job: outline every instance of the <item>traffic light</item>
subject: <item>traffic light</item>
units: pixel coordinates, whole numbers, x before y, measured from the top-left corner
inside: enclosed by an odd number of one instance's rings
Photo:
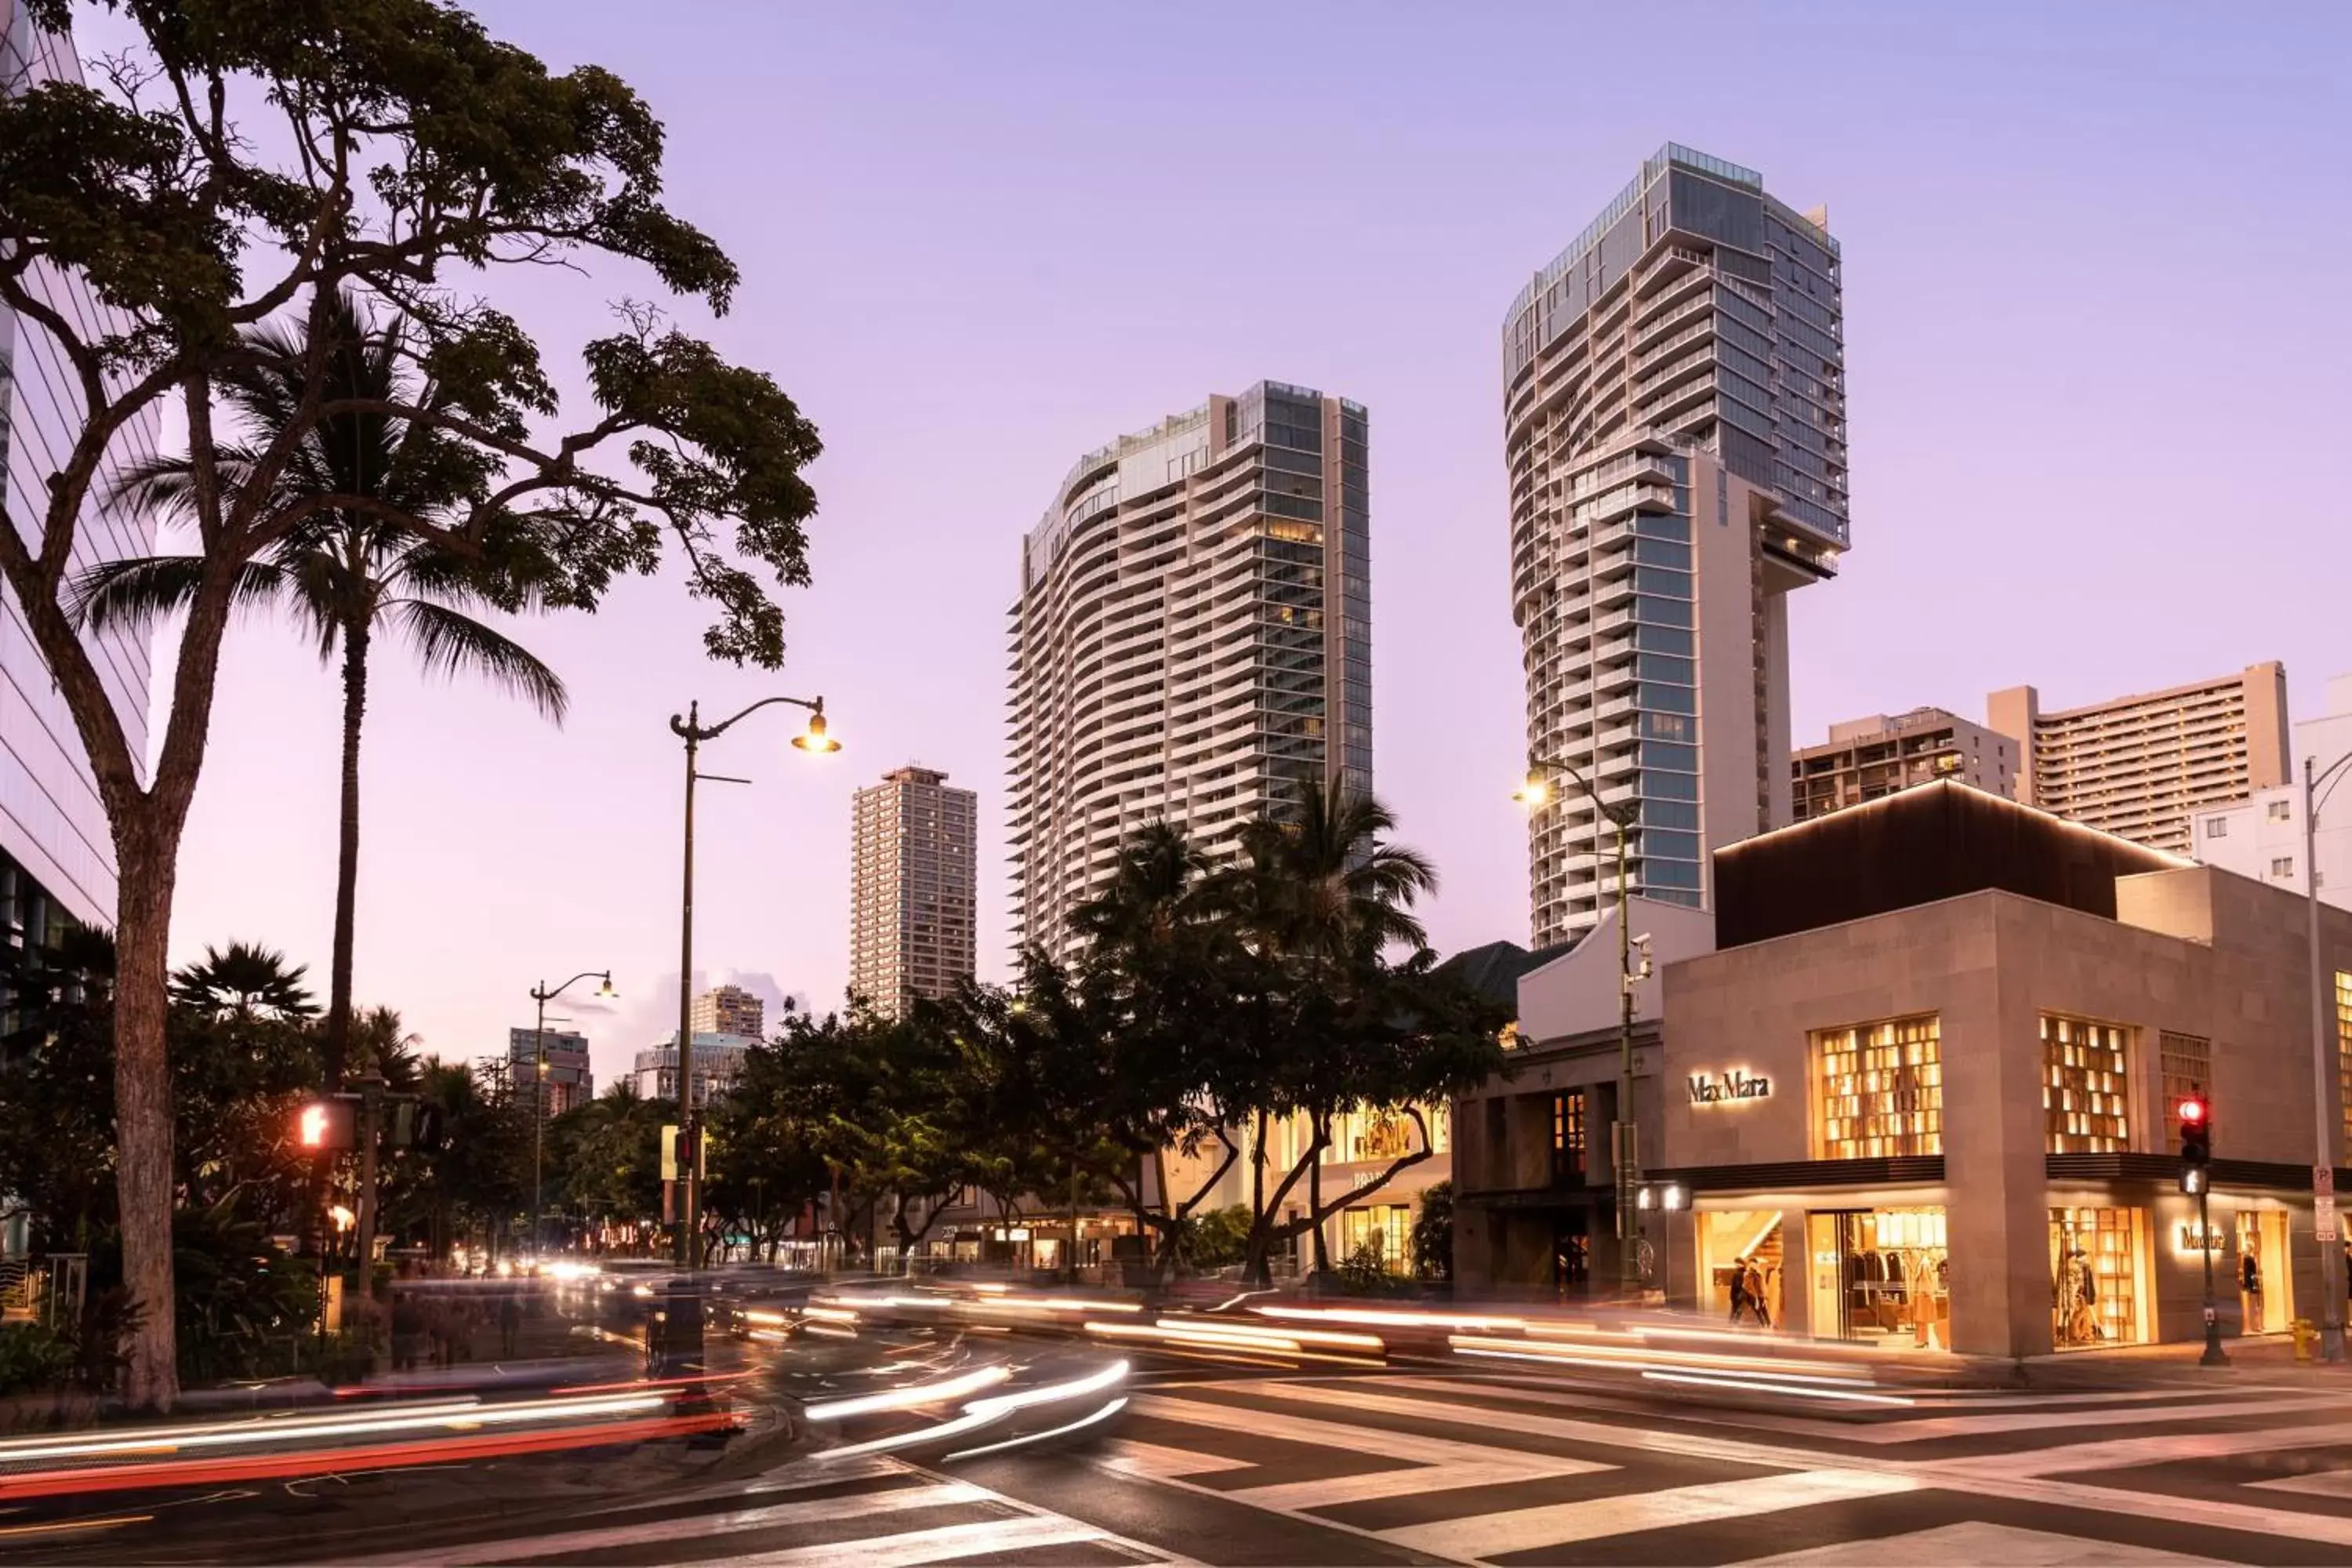
[[[2201,1172],[2210,1161],[2210,1107],[2200,1096],[2193,1093],[2180,1102],[2177,1111],[2182,1159],[2186,1167]]]
[[[298,1110],[296,1121],[296,1142],[302,1150],[316,1152],[349,1150],[356,1146],[354,1105],[345,1100],[327,1099],[306,1103]]]

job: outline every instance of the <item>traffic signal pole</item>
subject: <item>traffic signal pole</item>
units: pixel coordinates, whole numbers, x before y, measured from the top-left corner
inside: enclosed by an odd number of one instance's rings
[[[2182,1163],[2180,1179],[2183,1191],[2193,1193],[2197,1199],[2198,1244],[2203,1265],[2203,1315],[2204,1346],[2200,1365],[2215,1368],[2230,1364],[2221,1346],[2214,1289],[2213,1267],[2214,1243],[2210,1223],[2210,1166],[2211,1156],[2211,1110],[2200,1087],[2194,1087],[2178,1108],[2178,1130]]]
[[[2214,1291],[2213,1245],[2209,1218],[2209,1184],[2200,1181],[2198,1194],[2200,1246],[2203,1260],[2203,1307],[2204,1347],[2200,1364],[2210,1367],[2227,1366],[2228,1359],[2221,1347]]]

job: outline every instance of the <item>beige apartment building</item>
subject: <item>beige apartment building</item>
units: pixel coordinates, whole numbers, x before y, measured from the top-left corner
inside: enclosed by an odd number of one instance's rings
[[[2021,802],[2155,848],[2186,855],[2191,848],[2190,816],[2199,810],[2244,800],[2255,792],[2289,782],[2287,706],[2284,666],[2272,661],[2251,666],[2238,674],[2056,712],[2042,712],[2036,689],[2029,685],[1995,692],[1988,700],[1987,728],[2019,743],[2021,753],[2015,795]]]
[[[1941,709],[1926,707],[1891,717],[1880,714],[1831,725],[1828,742],[1797,750],[1791,757],[1791,816],[1801,822],[1927,782],[1948,779],[2013,797],[2022,744]]]
[[[894,770],[876,784],[856,790],[854,802],[850,991],[888,1016],[898,1016],[919,997],[942,998],[975,973],[977,794],[947,784],[945,773],[911,765]]]
[[[2325,1057],[2316,1064],[2303,1010],[2311,983],[2300,901],[2282,889],[2125,842],[1961,785],[1940,783],[1764,836],[1719,853],[1711,945],[1679,931],[1643,1012],[1634,1096],[1647,1180],[1678,1185],[1689,1207],[1642,1216],[1650,1284],[1678,1304],[1727,1318],[1734,1273],[1761,1282],[1769,1321],[1795,1333],[1905,1349],[2011,1356],[2201,1337],[2203,1259],[2213,1256],[2225,1333],[2277,1333],[2320,1314],[2312,1187],[2314,1159],[2343,1171],[2352,1079],[2352,913],[2324,911]],[[1457,1268],[1465,1290],[1573,1294],[1616,1279],[1607,1152],[1618,1052],[1604,1006],[1543,1024],[1526,1003],[1542,971],[1522,983],[1522,1029],[1534,1027],[1516,1068],[1456,1106]],[[2179,1189],[2176,1108],[2193,1090],[2213,1107],[2209,1229]]]
[[[1213,858],[1236,854],[1241,832],[1306,776],[1363,794],[1372,789],[1367,410],[1359,405],[1299,386],[1265,381],[1235,396],[1222,396],[1083,456],[1063,479],[1043,521],[1023,541],[1020,595],[1010,614],[1009,825],[1015,946],[1032,941],[1067,952],[1069,912],[1100,889],[1127,835],[1153,820],[1180,825]]]
[[[689,1027],[695,1035],[725,1034],[758,1038],[763,1035],[764,1004],[761,998],[739,987],[730,984],[718,986],[694,997],[689,1007]]]

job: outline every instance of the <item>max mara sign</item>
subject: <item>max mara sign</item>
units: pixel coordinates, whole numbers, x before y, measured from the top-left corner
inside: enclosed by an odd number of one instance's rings
[[[1770,1079],[1760,1076],[1751,1076],[1743,1069],[1732,1069],[1717,1075],[1693,1075],[1687,1080],[1691,1102],[1696,1106],[1757,1100],[1770,1097]]]

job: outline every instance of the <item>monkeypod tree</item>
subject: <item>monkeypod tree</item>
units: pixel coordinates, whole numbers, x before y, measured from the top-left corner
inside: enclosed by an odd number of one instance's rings
[[[166,951],[181,837],[204,761],[223,637],[252,563],[277,559],[286,541],[356,516],[495,568],[481,580],[546,608],[594,608],[615,580],[678,558],[690,593],[712,607],[705,641],[713,657],[773,668],[784,652],[774,586],[803,584],[816,431],[768,374],[732,363],[651,304],[624,304],[612,331],[574,346],[584,397],[563,399],[541,342],[496,300],[551,268],[626,264],[669,295],[723,313],[739,285],[736,268],[711,239],[662,205],[663,128],[625,82],[595,66],[558,73],[438,0],[102,0],[136,29],[139,43],[76,80],[0,82],[0,294],[21,343],[63,367],[79,404],[35,512],[0,531],[0,568],[92,762],[120,868],[114,1084],[124,1277],[135,1308],[125,1387],[133,1406],[167,1409],[175,1399],[172,1260],[173,1147]],[[141,432],[168,416],[187,439],[183,549],[195,558],[152,771],[116,711],[74,618],[74,585],[90,553],[85,533]],[[432,447],[434,505],[283,481],[322,425],[355,416],[390,421]],[[336,376],[336,313],[345,302],[370,324],[398,319],[408,373],[365,392]],[[287,389],[263,438],[226,418],[226,389],[260,371]],[[65,34],[70,0],[19,0],[36,28]],[[58,276],[79,277],[103,308],[97,317],[59,305]]]

